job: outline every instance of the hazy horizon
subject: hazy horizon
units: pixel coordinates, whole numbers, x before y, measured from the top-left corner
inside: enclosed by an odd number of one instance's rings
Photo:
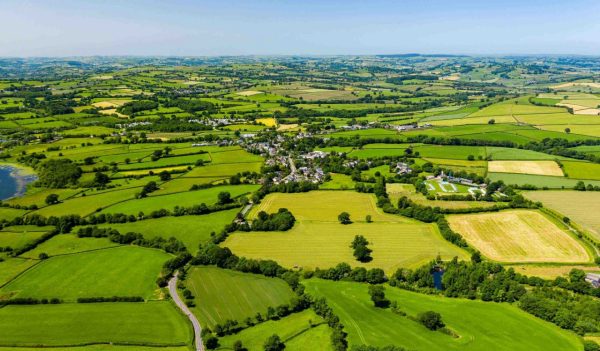
[[[180,0],[165,2],[155,0],[103,1],[48,0],[4,0],[0,5],[0,29],[5,35],[0,36],[0,57],[155,56],[318,56],[403,54],[410,53],[484,56],[529,55],[600,55],[600,24],[596,17],[600,11],[600,2],[587,0],[576,0],[566,3],[555,1],[481,1],[465,0],[453,2],[434,0],[423,2],[411,0],[399,2],[386,0],[362,1],[350,0],[314,1],[236,0],[227,2]]]

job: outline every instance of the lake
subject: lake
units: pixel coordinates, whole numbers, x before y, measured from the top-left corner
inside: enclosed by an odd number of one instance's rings
[[[34,175],[29,174],[25,175],[21,173],[19,169],[8,165],[0,165],[0,200],[4,200],[12,197],[19,196],[23,195],[26,189],[27,184],[31,183],[38,178]]]

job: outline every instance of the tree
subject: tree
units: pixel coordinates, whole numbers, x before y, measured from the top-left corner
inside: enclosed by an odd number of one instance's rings
[[[370,285],[368,289],[369,294],[373,303],[375,307],[381,308],[385,308],[389,307],[390,303],[390,301],[385,298],[385,288],[381,285]]]
[[[38,257],[40,260],[44,260],[48,258],[49,258],[48,254],[47,254],[43,252],[39,254]]]
[[[52,188],[63,188],[69,185],[76,184],[82,173],[81,167],[79,167],[69,159],[52,159],[43,163],[37,168],[39,179],[38,181],[41,186]]]
[[[59,201],[59,196],[56,194],[50,194],[46,197],[45,202],[48,206],[49,205],[57,204]]]
[[[365,219],[367,223],[371,223],[372,221],[372,216],[370,215],[366,215]]]
[[[348,224],[352,223],[350,219],[350,214],[346,212],[343,212],[338,215],[338,219],[340,223],[345,225]]]
[[[240,340],[238,340],[234,342],[233,346],[233,350],[236,351],[246,351],[247,349],[243,347],[242,341]]]
[[[285,345],[277,334],[274,334],[268,338],[264,344],[264,350],[267,351],[281,351],[285,349]]]
[[[208,349],[216,349],[219,345],[219,343],[218,338],[212,335],[209,336],[204,338],[205,347]]]
[[[232,202],[231,195],[229,192],[220,192],[218,195],[218,203],[222,205],[225,204]]]
[[[356,235],[350,246],[354,250],[353,254],[358,261],[363,262],[368,262],[372,260],[371,255],[372,250],[367,247],[369,243],[365,237],[361,235]]]
[[[167,181],[171,179],[171,175],[168,171],[164,170],[160,172],[159,175],[161,181]]]
[[[94,184],[95,186],[100,187],[104,186],[110,182],[110,177],[104,173],[100,172],[96,172],[94,178]]]
[[[418,318],[419,322],[429,329],[432,330],[437,330],[444,327],[445,325],[442,320],[441,314],[438,313],[433,311],[427,311],[418,315]]]
[[[569,128],[565,128],[564,132],[565,130],[565,133],[569,134],[571,131],[571,129]]]
[[[482,260],[481,253],[479,251],[475,251],[471,256],[471,262],[476,263],[480,263]]]
[[[495,124],[495,119],[490,119],[488,122],[488,124],[492,125]]]

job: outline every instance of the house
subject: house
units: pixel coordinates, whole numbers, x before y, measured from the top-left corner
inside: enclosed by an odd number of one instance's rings
[[[596,273],[588,273],[587,275],[586,273],[585,281],[589,283],[595,288],[599,288],[600,286],[600,274]]]
[[[407,163],[399,162],[394,169],[394,171],[398,174],[402,175],[403,174],[407,174],[411,172],[412,170]]]

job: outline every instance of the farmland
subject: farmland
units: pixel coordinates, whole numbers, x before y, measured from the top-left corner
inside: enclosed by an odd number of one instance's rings
[[[550,324],[533,318],[514,307],[506,304],[485,303],[460,299],[450,299],[419,294],[389,287],[385,292],[389,299],[398,301],[402,310],[411,315],[428,310],[435,310],[440,312],[450,328],[461,336],[456,338],[437,332],[430,331],[418,323],[389,311],[375,308],[369,300],[366,285],[346,282],[332,282],[316,280],[305,281],[309,293],[326,298],[331,301],[337,301],[332,306],[346,328],[350,345],[368,344],[381,346],[390,345],[400,345],[408,348],[422,350],[485,350],[489,348],[519,350],[545,350],[549,348],[564,349],[579,349],[579,339]],[[514,344],[515,337],[523,342]]]
[[[213,329],[216,324],[221,324],[227,320],[235,320],[242,321],[249,317],[254,317],[257,313],[266,314],[268,307],[275,307],[288,303],[293,295],[288,285],[283,281],[277,278],[268,278],[263,276],[248,274],[208,267],[198,267],[189,272],[186,284],[197,301],[196,307],[192,309],[204,325]]]
[[[409,54],[361,56],[147,57],[0,58],[0,163],[25,172],[1,172],[0,231],[0,350],[114,351],[185,351],[203,341],[206,349],[231,349],[265,350],[265,342],[276,333],[288,350],[350,350],[361,345],[380,347],[391,345],[411,350],[583,350],[582,340],[594,338],[600,329],[598,291],[586,274],[599,272],[600,224],[596,217],[600,184],[600,120],[597,116],[600,66],[593,57],[476,57]],[[420,312],[438,312],[447,327],[433,332],[423,326]],[[368,286],[384,287],[383,301],[375,289]]]
[[[449,221],[453,229],[463,235],[466,240],[492,260],[506,262],[587,262],[590,258],[585,249],[563,229],[558,227],[540,213],[529,211],[505,211],[500,213],[488,214],[462,215],[450,216]]]

